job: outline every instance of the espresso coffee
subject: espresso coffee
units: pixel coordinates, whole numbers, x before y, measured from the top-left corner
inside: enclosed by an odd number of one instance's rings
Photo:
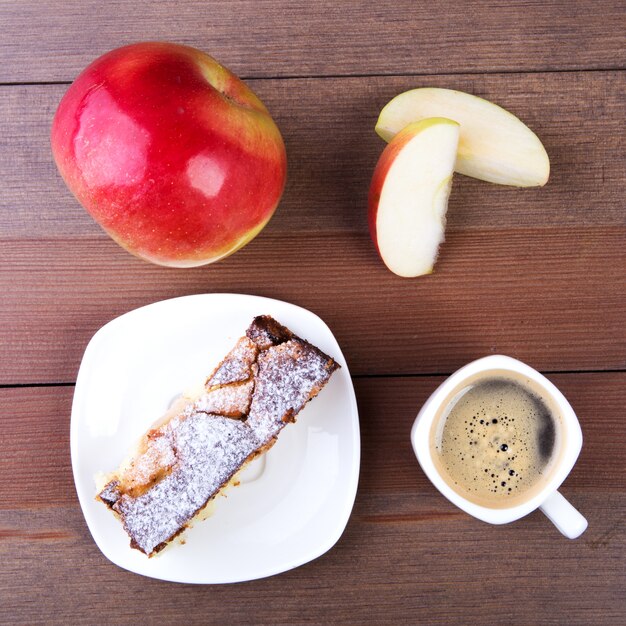
[[[452,397],[435,424],[431,444],[434,449],[435,462],[451,487],[467,499],[483,506],[495,507],[512,506],[528,499],[544,484],[554,463],[559,445],[560,432],[559,419],[528,381],[508,374],[482,377],[468,383]]]

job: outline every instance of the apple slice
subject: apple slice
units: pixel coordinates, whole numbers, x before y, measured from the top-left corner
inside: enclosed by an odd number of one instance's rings
[[[461,125],[460,137],[455,172],[493,183],[522,187],[543,186],[548,180],[550,169],[549,158],[540,140],[522,121],[504,109],[486,100],[463,92],[438,88],[421,88],[405,92],[392,99],[382,110],[376,125],[376,131],[384,140],[389,141],[408,124],[428,117],[443,116],[455,120]]]
[[[381,155],[373,175],[369,196],[369,223],[371,236],[384,262],[391,271],[400,276],[413,277],[432,272],[439,246],[444,239],[445,217],[459,139],[459,123],[443,118],[429,118],[410,124],[394,137]]]

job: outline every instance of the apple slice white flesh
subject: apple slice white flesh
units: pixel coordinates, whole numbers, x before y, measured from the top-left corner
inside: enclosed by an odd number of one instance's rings
[[[389,141],[408,124],[428,117],[441,116],[455,120],[461,125],[460,137],[455,172],[493,183],[522,187],[543,186],[549,178],[550,164],[546,150],[536,135],[514,115],[497,105],[478,97],[463,92],[439,88],[421,88],[405,92],[392,99],[382,110],[376,125],[376,131],[384,140]]]
[[[444,239],[445,219],[459,137],[459,123],[443,118],[430,118],[408,125],[390,142],[381,155],[373,175],[369,197],[369,222],[371,235],[384,262],[391,271],[400,276],[413,277],[430,273],[436,260],[439,246]]]

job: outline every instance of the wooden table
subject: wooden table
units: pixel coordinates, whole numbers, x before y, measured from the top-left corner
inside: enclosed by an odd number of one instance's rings
[[[626,8],[621,0],[422,3],[396,0],[324,2],[189,1],[138,2],[0,1],[0,339],[2,347],[0,366],[0,622],[5,623],[403,623],[626,624],[626,446],[626,235],[624,123],[626,116]],[[73,386],[83,350],[93,333],[110,319],[136,307],[170,297],[205,292],[243,292],[287,300],[319,313],[336,334],[354,375],[362,429],[362,470],[352,518],[337,546],[314,562],[273,578],[232,586],[202,587],[161,582],[127,573],[108,562],[92,541],[78,505],[70,467],[69,424]],[[264,232],[243,250],[216,265],[190,270],[163,269],[134,259],[109,239],[74,200],[57,173],[48,147],[51,118],[69,82],[97,55],[127,42],[158,39],[177,41],[205,49],[247,80],[265,101],[283,132],[289,156],[289,182],[278,212]],[[490,353],[508,353],[542,370],[565,392],[580,417],[585,439],[582,455],[561,491],[589,518],[589,529],[577,542],[564,539],[539,512],[506,527],[492,527],[464,515],[437,493],[416,464],[407,435],[418,408],[443,377],[468,361]],[[466,90],[506,106],[538,132],[551,158],[552,175],[545,189],[514,190],[457,176],[450,204],[447,237],[434,275],[414,280],[401,279],[388,272],[375,254],[366,226],[366,197],[371,173],[384,144],[372,130],[380,108],[395,94],[420,85]]]

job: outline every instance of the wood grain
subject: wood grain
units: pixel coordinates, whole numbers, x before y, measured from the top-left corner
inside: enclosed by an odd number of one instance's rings
[[[552,163],[551,179],[545,188],[520,190],[492,185],[461,176],[456,176],[448,214],[448,231],[488,228],[626,225],[626,214],[623,191],[626,186],[626,151],[622,138],[626,107],[626,72],[503,74],[477,76],[387,77],[368,77],[344,79],[258,80],[249,81],[271,110],[285,137],[289,163],[289,179],[283,200],[267,231],[274,232],[366,232],[367,193],[374,166],[385,145],[373,130],[379,111],[389,99],[407,89],[430,85],[464,90],[492,100],[511,110],[534,129],[545,144]],[[0,199],[0,239],[105,237],[67,190],[53,163],[49,143],[50,123],[66,85],[0,87],[0,179],[5,184]]]
[[[77,504],[71,471],[69,440],[69,424],[74,386],[0,389],[0,413],[4,416],[5,434],[2,441],[5,452],[0,457],[0,510],[63,507]],[[394,377],[358,378],[354,380],[361,417],[362,450],[361,491],[373,494],[405,493],[434,494],[434,490],[424,475],[416,469],[415,460],[409,441],[409,432],[417,411],[444,377]],[[625,491],[626,462],[622,450],[626,434],[626,420],[621,418],[626,392],[626,373],[550,374],[551,379],[569,399],[582,424],[585,443],[578,462],[565,486],[569,495],[598,491]],[[405,507],[387,513],[419,515],[419,511]],[[443,499],[442,504],[435,512],[442,515],[451,510]],[[29,532],[28,527],[19,531]]]
[[[390,509],[407,498],[360,497],[344,535],[330,552],[307,565],[272,578],[237,585],[211,586],[176,585],[133,575],[109,563],[93,544],[77,507],[64,507],[52,511],[0,512],[0,524],[38,529],[62,528],[66,538],[0,540],[0,555],[2,559],[0,619],[8,624],[93,624],[94,610],[104,611],[97,623],[124,624],[149,623],[180,624],[183,615],[186,624],[348,624],[363,623],[494,624],[603,625],[622,625],[626,614],[622,592],[625,584],[623,519],[616,519],[615,511],[625,511],[626,499],[623,493],[598,492],[582,494],[575,503],[583,511],[594,511],[594,526],[587,531],[589,537],[571,542],[561,536],[540,513],[533,513],[523,521],[504,527],[489,527],[464,515],[435,516],[391,523],[373,523],[360,518],[376,508]],[[419,497],[420,510],[439,506],[440,495]]]
[[[626,260],[626,227],[489,230],[450,234],[442,250],[435,274],[415,281],[392,276],[379,260],[367,235],[316,233],[286,237],[266,232],[226,262],[191,270],[172,270],[137,261],[109,240],[7,241],[0,252],[0,288],[4,295],[0,305],[0,334],[5,357],[0,363],[0,383],[73,382],[85,347],[94,332],[113,317],[145,304],[170,297],[205,292],[251,293],[289,301],[314,311],[326,321],[335,334],[354,374],[449,373],[469,360],[492,353],[506,353],[547,371],[619,369],[626,368],[626,294],[623,283]]]
[[[70,81],[95,57],[122,44],[147,40],[169,40],[196,46],[211,53],[242,76],[294,76],[393,73],[432,74],[444,72],[482,72],[522,70],[625,68],[626,62],[623,34],[626,29],[626,13],[620,0],[605,0],[600,8],[592,0],[557,1],[519,0],[503,3],[488,3],[472,0],[461,3],[406,3],[400,6],[395,0],[327,2],[231,0],[227,2],[194,0],[182,3],[171,0],[150,4],[113,0],[106,2],[69,0],[49,2],[1,0],[0,5],[0,82]]]
[[[69,416],[73,388],[0,389],[0,409],[5,417],[5,452],[0,458],[0,617],[2,623],[50,623],[92,623],[94,607],[107,606],[104,623],[133,623],[157,619],[166,624],[179,622],[183,611],[187,623],[250,623],[253,614],[255,623],[375,623],[510,624],[620,624],[626,616],[624,560],[626,556],[624,458],[622,450],[626,424],[621,415],[626,393],[626,373],[609,374],[569,374],[550,377],[567,395],[580,418],[586,441],[580,459],[561,491],[589,518],[589,530],[577,541],[564,540],[539,512],[505,527],[491,527],[466,516],[441,497],[419,469],[410,447],[408,430],[420,405],[441,381],[440,377],[359,379],[355,382],[361,417],[363,449],[360,485],[353,514],[344,535],[330,552],[310,564],[276,577],[239,585],[207,588],[169,584],[130,574],[109,563],[93,544],[77,503],[69,463]],[[108,598],[134,598],[112,610]]]

